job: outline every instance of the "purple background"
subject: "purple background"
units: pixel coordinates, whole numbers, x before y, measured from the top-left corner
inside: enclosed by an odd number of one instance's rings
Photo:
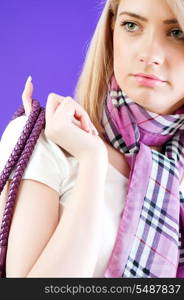
[[[65,96],[69,96],[73,97],[73,93],[85,56],[86,50],[94,31],[104,4],[105,0],[31,0],[27,1],[23,0],[0,0],[0,80],[1,98],[0,138],[11,117],[22,103],[21,97],[26,79],[30,75],[32,76],[34,89],[33,98],[38,99],[42,106],[45,106],[48,94],[52,92]]]

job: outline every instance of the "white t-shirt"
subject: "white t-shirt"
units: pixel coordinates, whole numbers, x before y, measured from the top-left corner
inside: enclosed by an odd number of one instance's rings
[[[57,191],[60,196],[60,202],[65,207],[68,203],[70,194],[74,186],[77,175],[78,166],[78,162],[76,158],[69,156],[59,147],[48,139],[46,137],[43,130],[42,130],[29,161],[22,178],[36,180],[45,184]],[[124,204],[125,196],[127,191],[128,179],[118,171],[109,163],[106,178],[104,196],[105,194],[105,202],[103,216],[103,227],[101,237],[101,243],[98,257],[93,277],[103,277],[104,273],[114,245],[117,233],[121,214]],[[6,128],[1,138],[0,145],[0,174],[3,169],[20,135],[27,120],[27,116],[24,115],[11,121]],[[14,171],[11,172],[10,178],[14,176]]]

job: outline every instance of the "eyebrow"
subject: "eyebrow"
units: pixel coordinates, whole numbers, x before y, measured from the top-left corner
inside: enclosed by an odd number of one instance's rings
[[[119,16],[124,15],[128,15],[132,17],[134,17],[141,20],[145,22],[148,22],[148,19],[135,13],[133,13],[126,11],[122,11],[119,15]],[[166,24],[174,24],[178,23],[177,19],[167,19],[169,20],[164,20],[163,23]]]

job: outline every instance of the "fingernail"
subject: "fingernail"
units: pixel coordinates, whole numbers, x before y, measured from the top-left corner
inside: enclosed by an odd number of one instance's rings
[[[93,126],[93,128],[96,134],[99,135],[99,134],[96,128]]]
[[[95,135],[99,135],[96,129],[92,129],[92,134]]]
[[[30,76],[29,75],[26,81],[24,89],[25,88],[26,90],[28,86],[27,86],[29,82],[33,81],[32,80],[32,77]]]
[[[32,81],[32,77],[30,76],[28,76],[27,81],[27,82],[31,82]]]
[[[26,87],[29,82],[32,82],[32,77],[30,76],[29,75],[26,81],[25,86]]]

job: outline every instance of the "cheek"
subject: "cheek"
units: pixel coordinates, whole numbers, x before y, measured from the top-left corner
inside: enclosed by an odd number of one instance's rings
[[[170,79],[175,82],[184,78],[184,46],[183,46],[179,48],[173,48],[172,46],[172,49],[170,48],[167,49],[166,58],[167,59],[166,70],[168,70],[168,77],[172,76],[171,77]]]
[[[182,59],[175,57],[176,58],[172,60],[172,65],[170,65],[170,70],[169,74],[171,74],[171,85],[173,85],[173,88],[179,92],[184,92],[184,57],[182,57]]]
[[[126,35],[128,34],[124,33],[123,29],[118,27],[119,26],[115,26],[114,34],[113,39],[113,48],[114,72],[115,70],[117,75],[118,74],[124,77],[126,74],[131,73],[134,64],[131,62],[135,62],[136,54],[134,42],[134,39],[129,40],[131,39]]]
[[[130,58],[131,56],[130,51],[126,45],[125,42],[120,41],[115,39],[114,42],[113,52],[114,62],[114,69],[118,72],[122,72],[126,70],[127,70],[128,65],[130,67],[131,63],[130,65],[131,60]]]
[[[114,43],[114,58],[118,60],[126,58],[127,52],[126,54],[127,50],[126,52],[126,47],[125,43],[121,42],[122,41],[115,40]]]

